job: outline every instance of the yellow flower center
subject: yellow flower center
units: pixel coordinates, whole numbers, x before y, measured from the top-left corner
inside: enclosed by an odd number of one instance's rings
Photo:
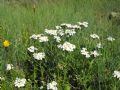
[[[10,43],[8,40],[6,40],[3,42],[3,46],[6,48],[9,47]]]

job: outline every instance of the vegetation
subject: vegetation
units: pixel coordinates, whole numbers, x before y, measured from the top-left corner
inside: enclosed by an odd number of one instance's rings
[[[119,84],[120,84],[119,78],[120,62],[120,30],[119,32],[120,24],[120,19],[119,15],[116,17],[109,17],[112,11],[117,13],[120,12],[120,0],[38,0],[34,1],[30,0],[1,0],[0,3],[0,86],[1,90],[46,90],[48,83],[57,83],[58,90],[119,90],[120,88]],[[82,22],[84,21],[88,22],[88,28],[82,27],[77,30],[75,35],[69,37],[65,36],[61,37],[62,41],[59,43],[54,40],[52,36],[45,33],[45,29],[55,29],[55,26],[59,25],[59,26],[63,23],[69,23],[73,25],[80,25],[75,22]],[[41,52],[45,52],[45,57],[41,60],[37,60],[34,58],[32,53],[27,50],[31,46],[35,46],[39,51],[35,53]],[[62,44],[63,45],[66,41],[71,43],[75,45],[75,49],[71,52],[63,50],[56,45]],[[36,35],[39,34],[43,34],[49,38],[48,42],[44,42],[35,41],[29,38],[34,34]],[[86,48],[90,52],[96,50],[100,53],[97,57],[91,55],[91,58],[86,58],[81,52],[82,48]],[[90,36],[93,34],[98,35],[99,39]],[[101,48],[97,48],[96,45],[101,42]],[[23,85],[18,85],[17,81],[21,81]],[[118,71],[116,79],[116,72],[114,71]],[[61,27],[66,31],[66,26],[65,28]],[[56,88],[52,90],[57,90]]]

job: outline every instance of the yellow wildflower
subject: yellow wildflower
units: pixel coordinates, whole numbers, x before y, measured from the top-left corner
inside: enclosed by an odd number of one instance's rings
[[[8,40],[4,40],[3,45],[5,48],[9,47],[10,43]]]

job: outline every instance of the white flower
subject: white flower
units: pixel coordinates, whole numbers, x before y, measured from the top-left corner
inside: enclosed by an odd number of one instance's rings
[[[25,78],[21,79],[20,78],[16,78],[15,82],[14,83],[15,87],[21,88],[19,87],[24,87],[26,83],[26,79]]]
[[[98,48],[102,48],[102,44],[100,43],[99,43],[95,46]]]
[[[4,77],[0,77],[0,81],[4,81],[6,79]]]
[[[99,56],[100,54],[95,50],[93,51],[91,51],[91,55],[93,55],[95,57]]]
[[[106,39],[109,41],[114,41],[116,39],[110,36]]]
[[[34,35],[30,36],[30,39],[37,39],[38,38],[37,35],[33,34]]]
[[[79,22],[77,23],[81,26],[88,27],[88,22]]]
[[[74,29],[66,29],[65,32],[65,34],[72,36],[76,33]]]
[[[65,51],[70,51],[70,52],[74,50],[76,47],[76,46],[68,42],[64,42],[64,44],[63,45],[59,44],[58,47],[59,48],[63,49]]]
[[[57,31],[58,30],[63,28],[60,26],[56,26]]]
[[[13,64],[7,64],[6,66],[6,70],[8,70],[8,71],[12,69],[13,69]]]
[[[87,48],[82,48],[81,53],[83,55],[87,58],[90,58],[90,54],[87,50]]]
[[[114,71],[113,76],[118,78],[120,81],[120,71]]]
[[[45,32],[50,35],[57,35],[57,30],[51,30],[45,29]]]
[[[73,26],[70,24],[64,23],[60,25],[66,27],[68,28],[71,28]]]
[[[61,40],[62,39],[58,36],[54,36],[54,40],[55,38],[56,42],[60,42]]]
[[[39,60],[41,60],[45,58],[45,53],[43,52],[39,52],[41,53],[34,53],[33,55],[34,59]]]
[[[61,36],[62,36],[66,33],[63,32],[65,31],[61,29],[57,31],[57,34]]]
[[[71,28],[74,29],[81,29],[81,27],[77,25],[72,25]]]
[[[47,90],[58,90],[57,85],[58,84],[54,81],[52,82],[47,84]]]
[[[95,38],[99,39],[99,36],[96,34],[91,34],[90,37],[92,37],[94,40]]]
[[[29,52],[36,52],[34,51],[39,50],[33,46],[29,46],[31,47],[27,48]]]
[[[48,41],[48,37],[46,36],[40,36],[39,38],[39,42],[47,42]]]

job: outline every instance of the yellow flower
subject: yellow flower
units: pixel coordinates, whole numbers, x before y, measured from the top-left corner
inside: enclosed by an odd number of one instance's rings
[[[3,42],[3,46],[6,48],[9,47],[10,43],[8,40],[6,40]]]

